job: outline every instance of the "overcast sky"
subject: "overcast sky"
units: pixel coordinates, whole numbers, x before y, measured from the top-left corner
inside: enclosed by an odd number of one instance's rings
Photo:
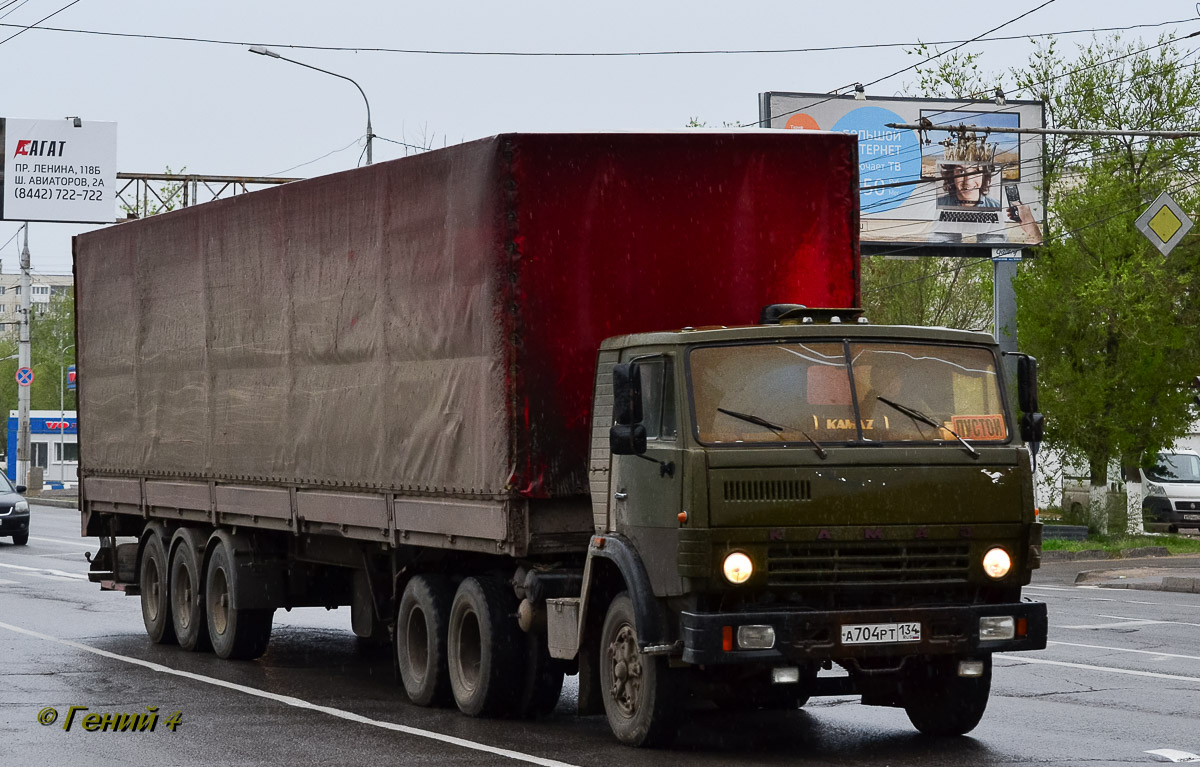
[[[861,50],[734,55],[543,57],[479,56],[299,49],[288,46],[570,53],[769,49],[967,40],[1039,6],[1046,0],[956,4],[926,0],[860,0],[840,3],[797,0],[585,2],[561,0],[397,2],[277,0],[0,0],[0,117],[55,120],[67,115],[118,123],[117,168],[123,172],[163,172],[167,166],[200,174],[314,176],[351,168],[359,162],[366,120],[363,99],[349,82],[246,51],[249,44],[266,44],[284,55],[355,79],[369,97],[375,134],[394,141],[438,146],[509,131],[665,130],[683,128],[692,116],[719,127],[723,122],[752,123],[757,119],[757,94],[763,91],[825,91],[881,77],[918,61],[899,46]],[[1126,37],[1154,40],[1162,30],[1187,34],[1200,28],[1195,2],[1174,0],[1134,3],[1111,0],[1057,0],[994,34],[1008,36],[1186,20],[1165,27],[1130,30]],[[70,236],[91,227],[34,223],[29,230],[34,272],[70,273]],[[1025,63],[1032,45],[1020,40],[972,44],[989,71]],[[6,41],[7,37],[70,4],[41,25],[60,29],[211,39],[239,44],[172,41],[32,29]],[[0,222],[0,264],[7,275],[18,269],[17,222]],[[896,96],[916,80],[911,71],[868,88],[868,95]],[[375,162],[403,157],[404,147],[376,139]],[[1069,49],[1089,35],[1068,35]]]

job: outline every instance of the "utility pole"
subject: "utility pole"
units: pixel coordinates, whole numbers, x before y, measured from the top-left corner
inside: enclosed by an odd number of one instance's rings
[[[28,221],[24,225],[24,242],[20,258],[21,276],[20,281],[21,301],[19,331],[18,368],[29,368],[31,364],[30,319],[31,296],[30,255],[28,240]],[[18,385],[18,429],[17,452],[17,471],[16,484],[27,485],[30,465],[30,387],[26,385]]]

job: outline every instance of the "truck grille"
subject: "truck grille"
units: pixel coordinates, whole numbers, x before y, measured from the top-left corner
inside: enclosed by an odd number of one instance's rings
[[[811,482],[807,480],[730,480],[723,482],[723,501],[736,503],[740,502],[747,503],[806,501],[811,499]]]
[[[857,542],[824,544],[802,543],[771,546],[768,552],[768,586],[873,586],[896,583],[910,584],[963,583],[967,582],[970,563],[968,545],[939,542],[882,542],[878,544]]]

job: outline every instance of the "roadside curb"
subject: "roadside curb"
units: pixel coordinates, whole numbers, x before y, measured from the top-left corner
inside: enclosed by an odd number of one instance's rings
[[[32,505],[50,506],[59,508],[78,509],[79,505],[78,499],[62,499],[34,497],[26,496],[26,500]]]
[[[1111,552],[1101,549],[1091,549],[1079,551],[1066,551],[1060,550],[1042,551],[1042,562],[1093,561],[1155,557],[1171,557],[1169,550],[1165,547],[1138,547]]]
[[[1094,584],[1100,588],[1157,591],[1177,593],[1187,593],[1200,594],[1200,578],[1190,577],[1166,576],[1161,578],[1161,582],[1131,580],[1127,581],[1115,581]],[[1088,575],[1084,572],[1079,574],[1079,578]],[[1086,582],[1077,579],[1077,583]]]

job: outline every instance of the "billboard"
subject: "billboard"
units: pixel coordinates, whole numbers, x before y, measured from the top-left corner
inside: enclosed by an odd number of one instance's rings
[[[0,160],[0,220],[85,223],[113,223],[116,218],[116,123],[83,121],[72,119],[35,120],[0,118],[0,144],[4,147]]]
[[[1008,248],[1040,244],[1044,209],[1041,190],[1043,139],[1041,135],[993,132],[997,129],[1044,128],[1044,103],[1039,101],[995,101],[899,98],[856,99],[853,95],[769,92],[760,94],[760,125],[770,128],[824,130],[856,134],[859,138],[861,241],[867,243]],[[888,124],[921,124],[922,130],[888,128]],[[963,132],[953,129],[963,125],[978,126],[979,131]]]

